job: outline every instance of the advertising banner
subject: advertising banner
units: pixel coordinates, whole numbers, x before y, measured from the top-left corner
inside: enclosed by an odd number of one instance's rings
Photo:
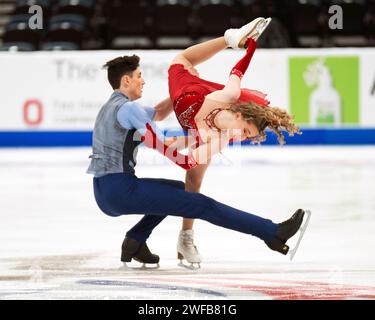
[[[138,101],[143,105],[152,106],[168,96],[168,68],[171,61],[180,51],[171,50],[165,51],[130,51],[65,52],[7,53],[0,53],[0,76],[1,100],[0,109],[3,117],[0,117],[0,130],[92,130],[96,116],[100,108],[110,96],[112,90],[106,78],[106,71],[101,68],[105,62],[118,56],[136,54],[141,57],[141,67],[142,75],[146,83],[143,92],[143,97]],[[287,109],[288,94],[285,70],[286,61],[283,55],[274,50],[266,51],[260,49],[254,57],[249,69],[242,82],[243,87],[255,89],[265,92],[273,104]],[[207,80],[225,84],[231,69],[244,53],[240,51],[227,50],[196,67],[201,77]],[[179,126],[173,114],[165,121],[160,123],[160,127],[178,129]]]
[[[289,57],[289,64],[291,108],[291,112],[295,115],[296,122],[302,124],[307,124],[313,127],[318,126],[333,126],[338,127],[343,124],[355,125],[359,125],[359,56],[325,56],[300,57]]]
[[[40,134],[55,132],[64,133],[85,132],[85,144],[89,141],[96,117],[101,107],[107,100],[113,91],[108,82],[106,71],[102,67],[107,61],[119,56],[137,54],[141,59],[141,70],[145,83],[142,98],[138,100],[140,104],[151,107],[168,96],[168,70],[170,62],[181,50],[147,51],[136,50],[132,51],[94,51],[60,52],[0,52],[0,128],[1,140],[9,139],[10,143],[5,142],[1,145],[13,145],[11,133],[24,135],[16,141],[22,141],[26,138],[25,133],[39,134],[34,139],[40,139]],[[368,136],[374,133],[375,125],[375,48],[333,48],[329,49],[260,49],[258,48],[242,81],[242,87],[258,90],[266,93],[271,105],[286,109],[294,115],[298,125],[306,130],[297,143],[303,144],[305,140],[316,142],[321,141],[315,137],[338,136],[341,140],[337,143],[372,143]],[[224,50],[196,67],[202,79],[225,84],[231,69],[244,54],[244,51]],[[174,131],[181,129],[173,113],[165,120],[158,123],[160,128]],[[355,141],[350,140],[354,132],[339,132],[334,130],[357,130],[358,135]],[[331,130],[332,135],[327,135],[323,130]],[[66,140],[61,136],[61,145]]]

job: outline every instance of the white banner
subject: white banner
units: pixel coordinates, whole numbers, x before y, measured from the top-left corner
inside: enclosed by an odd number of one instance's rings
[[[0,130],[92,130],[95,118],[100,108],[110,96],[112,90],[106,78],[106,71],[101,68],[105,62],[118,56],[136,54],[141,57],[141,70],[146,83],[140,103],[151,106],[168,96],[167,73],[170,62],[179,51],[91,51],[69,52],[0,53],[0,108],[1,112],[0,123]],[[272,106],[276,106],[290,110],[291,102],[294,93],[290,91],[290,57],[323,56],[354,56],[359,58],[360,63],[359,74],[360,91],[359,104],[360,114],[358,125],[375,126],[375,49],[344,49],[294,50],[278,49],[266,50],[258,49],[243,80],[243,86],[267,93]],[[201,77],[208,80],[225,84],[230,70],[243,55],[243,51],[225,50],[197,67]],[[160,127],[179,128],[173,114]],[[349,78],[347,86],[351,86]]]

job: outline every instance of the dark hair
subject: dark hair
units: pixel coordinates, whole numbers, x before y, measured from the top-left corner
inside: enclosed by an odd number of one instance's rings
[[[107,72],[108,80],[110,84],[114,90],[119,88],[120,86],[122,76],[127,75],[132,76],[132,73],[139,67],[139,63],[140,59],[137,55],[128,56],[118,57],[107,62],[103,67],[107,69],[108,73]]]

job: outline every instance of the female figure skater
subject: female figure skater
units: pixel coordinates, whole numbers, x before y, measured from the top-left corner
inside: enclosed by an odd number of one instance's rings
[[[258,18],[239,29],[228,29],[223,36],[188,48],[174,58],[168,71],[169,81],[169,91],[176,116],[183,130],[187,132],[190,138],[189,155],[188,161],[190,165],[186,174],[185,189],[191,192],[199,192],[203,178],[211,158],[215,154],[219,152],[231,141],[241,141],[249,138],[258,144],[266,139],[265,129],[268,128],[277,134],[279,143],[283,144],[285,140],[280,130],[286,130],[290,136],[300,132],[293,122],[293,117],[284,110],[278,108],[270,107],[265,94],[255,90],[241,89],[241,80],[247,69],[256,48],[256,41],[271,22],[271,18]],[[232,68],[226,86],[201,79],[194,67],[210,58],[217,53],[229,47],[235,49],[246,48],[246,55]],[[184,219],[177,246],[178,257],[181,261],[184,257],[190,263],[201,263],[201,258],[194,242],[192,229],[194,220]]]

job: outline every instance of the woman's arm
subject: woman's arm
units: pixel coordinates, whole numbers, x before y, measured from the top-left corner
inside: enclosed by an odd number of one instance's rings
[[[141,139],[145,146],[156,150],[168,158],[173,162],[181,167],[186,170],[188,170],[196,166],[197,166],[197,162],[190,155],[186,155],[179,153],[177,149],[173,147],[168,146],[165,142],[164,136],[160,139],[154,129],[151,123],[146,123],[146,132],[142,135]]]
[[[205,164],[209,163],[209,162],[213,156],[214,155],[218,153],[228,145],[230,141],[230,137],[226,134],[222,134],[218,136],[213,138],[209,138],[207,142],[208,143],[202,144],[197,148],[189,151],[190,156],[199,164]]]
[[[251,38],[249,38],[247,43],[247,50],[245,55],[232,69],[230,73],[229,79],[227,83],[223,89],[214,92],[207,95],[207,98],[210,99],[215,100],[226,103],[231,103],[235,102],[239,99],[241,92],[241,80],[247,69],[249,65],[256,48],[256,42]]]
[[[176,136],[172,137],[169,137],[165,138],[165,145],[166,145],[171,148],[175,149],[180,150],[188,148],[192,145],[196,143],[196,141],[193,137],[189,136]]]
[[[236,102],[239,98],[241,93],[241,80],[237,75],[231,74],[229,77],[228,81],[224,88],[222,90],[218,90],[211,93],[206,96],[207,99],[218,101],[225,103],[232,103]]]

